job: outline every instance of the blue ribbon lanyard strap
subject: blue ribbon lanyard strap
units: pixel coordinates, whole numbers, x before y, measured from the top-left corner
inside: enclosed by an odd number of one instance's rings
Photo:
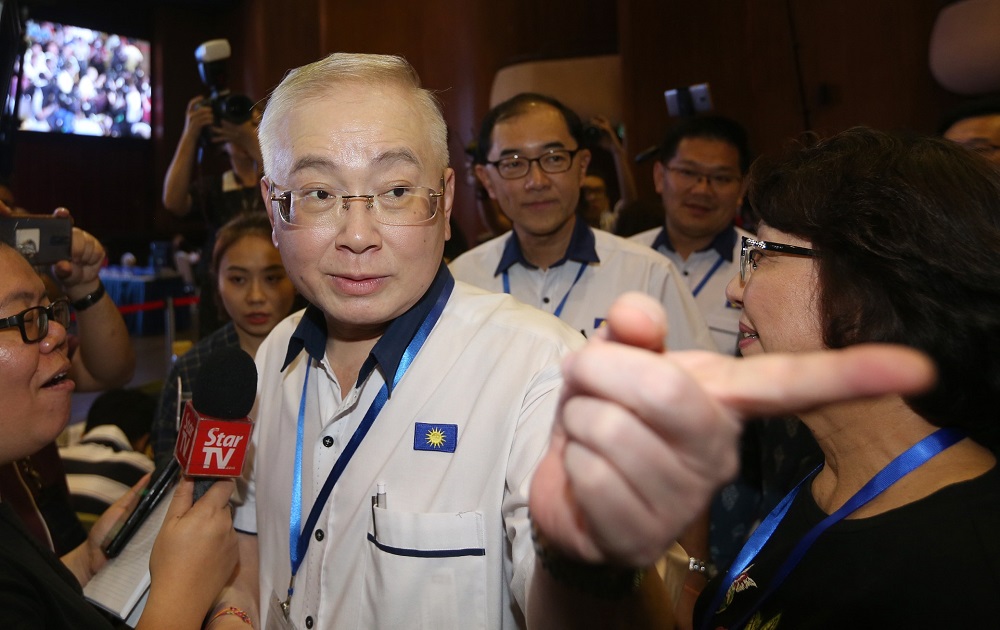
[[[920,441],[895,458],[870,480],[840,508],[816,525],[802,537],[770,582],[769,586],[757,600],[756,604],[735,627],[742,627],[763,602],[783,581],[797,565],[817,538],[830,527],[865,505],[902,478],[944,450],[966,437],[963,432],[952,428],[942,428]],[[805,482],[811,480],[821,465],[795,487],[761,523],[750,537],[728,570],[706,613],[702,628],[707,629],[711,627],[711,622],[728,590],[738,577],[751,563],[768,541],[785,515]]]
[[[584,273],[588,266],[588,262],[581,262],[579,269],[572,283],[555,310],[553,314],[558,318],[561,314],[570,294]],[[510,283],[508,271],[505,270],[502,274],[503,293],[510,294]]]
[[[721,266],[724,261],[723,257],[720,255],[716,261],[699,283],[692,291],[692,296],[697,297],[702,290],[711,278]]]
[[[289,602],[293,591],[294,578],[305,556],[313,531],[334,487],[367,434],[388,399],[388,386],[383,384],[364,417],[332,468],[309,513],[304,527],[300,527],[302,510],[302,454],[308,380],[311,367],[307,365],[298,414],[295,462],[290,515],[290,555],[292,582],[289,586],[288,597]],[[417,355],[443,311],[454,286],[454,282],[451,278],[405,350],[392,380],[394,389],[400,381]]]

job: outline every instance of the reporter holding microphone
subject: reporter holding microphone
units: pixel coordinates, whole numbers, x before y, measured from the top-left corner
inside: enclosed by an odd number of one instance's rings
[[[69,323],[69,311],[64,301],[50,302],[40,278],[13,248],[0,244],[0,313],[0,388],[4,393],[4,404],[0,411],[0,465],[29,455],[55,438],[68,421],[75,382],[67,378],[70,363],[67,354],[65,325]],[[138,629],[200,628],[212,603],[236,566],[236,539],[227,502],[233,489],[231,481],[218,482],[199,500],[193,504],[193,483],[187,480],[179,485],[150,557],[151,589]],[[36,543],[19,521],[10,505],[0,495],[0,628],[109,628],[113,625],[83,598],[82,587],[107,561],[99,545],[136,499],[139,488],[134,489],[111,507],[93,527],[87,541],[60,559]]]

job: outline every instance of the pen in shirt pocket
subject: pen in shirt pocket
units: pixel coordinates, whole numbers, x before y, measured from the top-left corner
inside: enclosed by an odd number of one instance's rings
[[[378,482],[376,486],[376,494],[371,496],[372,508],[372,526],[373,534],[377,539],[377,521],[375,517],[375,508],[385,509],[387,504],[385,490],[386,486],[385,482]]]

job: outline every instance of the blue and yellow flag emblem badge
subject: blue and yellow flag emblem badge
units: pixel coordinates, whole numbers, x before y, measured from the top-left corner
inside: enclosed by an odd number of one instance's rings
[[[431,451],[454,453],[456,449],[458,428],[457,424],[434,424],[417,422],[415,426],[413,446],[414,450]]]

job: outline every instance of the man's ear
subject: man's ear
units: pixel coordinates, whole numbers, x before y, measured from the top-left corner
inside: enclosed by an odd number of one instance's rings
[[[485,165],[477,164],[474,168],[475,175],[482,185],[491,199],[497,199],[494,187],[487,169]]]
[[[663,190],[663,180],[666,174],[664,164],[658,160],[655,160],[653,168],[653,175],[655,191],[659,194],[662,194]]]
[[[580,157],[579,161],[580,167],[580,180],[582,181],[585,176],[586,178],[587,170],[592,159],[592,155],[589,149],[582,149],[579,153]]]
[[[275,231],[275,220],[273,214],[273,205],[270,199],[270,182],[266,176],[260,179],[260,189],[268,217],[272,227],[272,244],[276,247],[278,247],[278,243]]]
[[[451,236],[450,219],[453,209],[455,190],[455,182],[456,178],[454,169],[450,168],[446,168],[444,172],[443,179],[444,184],[443,189],[443,196],[445,220],[445,240],[449,240]]]

